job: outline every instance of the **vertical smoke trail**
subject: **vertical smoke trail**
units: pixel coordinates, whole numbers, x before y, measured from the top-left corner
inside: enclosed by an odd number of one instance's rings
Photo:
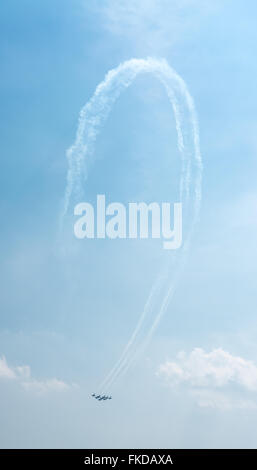
[[[158,276],[157,280],[151,290],[145,305],[143,311],[133,332],[131,336],[120,357],[106,377],[104,379],[98,388],[101,394],[109,384],[110,380],[113,380],[114,374],[116,375],[123,366],[126,361],[128,352],[131,348],[138,336],[146,316],[151,311],[153,302],[155,297],[160,291],[162,279]]]
[[[180,185],[180,195],[183,202],[183,212],[186,207],[189,214],[189,202],[192,166],[194,164],[197,171],[194,183],[194,189],[193,226],[197,217],[200,205],[201,191],[201,157],[199,147],[199,136],[193,101],[182,78],[163,60],[149,59],[132,59],[121,64],[115,69],[108,72],[103,82],[99,84],[93,96],[80,112],[79,123],[75,141],[73,145],[67,150],[68,167],[67,182],[64,201],[64,207],[61,216],[61,227],[68,211],[72,197],[80,198],[83,193],[82,186],[82,175],[86,180],[90,158],[93,152],[93,146],[101,126],[107,118],[114,103],[118,98],[123,90],[129,86],[139,73],[147,72],[156,76],[162,83],[166,90],[174,112],[179,149],[182,161],[182,167]],[[146,317],[151,313],[154,303],[162,285],[162,276],[159,276],[152,289],[136,327],[121,356],[101,385],[108,386],[119,374],[129,360],[130,352],[144,325]],[[173,280],[169,287],[156,317],[148,333],[148,338],[150,338],[169,302],[173,288]],[[194,151],[192,156],[190,141],[188,144],[185,130],[187,119],[193,127],[193,141]],[[187,246],[190,237],[188,235],[185,246]]]
[[[180,260],[177,267],[174,278],[169,281],[169,284],[166,290],[159,310],[141,345],[128,357],[127,361],[123,361],[109,380],[105,382],[106,390],[107,392],[117,378],[123,376],[135,361],[139,355],[145,350],[151,339],[155,330],[157,327],[162,317],[166,311],[173,296],[182,273],[183,272],[186,260],[186,256],[190,246],[191,239],[199,214],[201,199],[202,159],[201,158],[199,142],[199,138],[198,123],[192,99],[189,94],[188,101],[188,105],[191,112],[191,120],[193,132],[193,139],[197,169],[197,174],[194,191],[195,193],[195,200],[193,210],[192,223],[191,228],[186,241],[181,249]],[[188,190],[186,186],[187,197],[188,195]]]
[[[195,200],[193,210],[193,217],[190,232],[185,243],[181,249],[181,253],[176,257],[181,259],[177,263],[174,279],[169,280],[168,287],[164,288],[164,295],[159,310],[154,319],[151,326],[145,336],[145,338],[141,345],[126,359],[128,360],[123,362],[105,385],[106,387],[106,391],[108,391],[115,381],[123,376],[135,361],[139,355],[143,353],[150,341],[162,317],[166,311],[176,289],[185,266],[187,254],[190,244],[191,239],[199,214],[201,199],[201,192],[202,164],[199,143],[199,136],[196,115],[193,113],[192,120],[195,149],[195,158],[196,156],[198,170],[195,188]],[[194,108],[192,108],[193,112]]]
[[[153,335],[154,331],[157,327],[161,317],[165,312],[174,294],[184,268],[185,260],[185,251],[181,256],[177,267],[176,274],[175,278],[169,282],[169,286],[167,289],[167,293],[163,288],[164,294],[164,299],[161,304],[161,307],[147,333],[145,338],[139,346],[132,353],[128,359],[119,370],[116,374],[112,376],[111,380],[108,382],[106,391],[108,391],[115,381],[123,376],[137,359],[144,351],[148,345]]]
[[[165,293],[159,310],[141,346],[129,356],[127,355],[124,360],[120,359],[115,368],[111,372],[103,383],[108,390],[120,374],[124,374],[130,366],[135,360],[139,353],[145,349],[159,323],[162,316],[165,312],[174,293],[179,279],[182,273],[193,230],[198,217],[201,199],[201,180],[202,166],[199,142],[199,137],[198,124],[193,101],[182,79],[180,84],[183,91],[183,97],[185,98],[190,114],[190,121],[192,129],[193,137],[194,156],[197,172],[194,191],[195,191],[195,199],[193,209],[191,230],[181,251],[180,262],[174,279],[170,281]],[[185,185],[186,197],[185,203],[188,203],[190,181],[191,175],[191,161],[187,161],[186,175],[184,174],[181,180],[181,196],[183,196],[183,184]],[[181,127],[178,107],[173,104],[173,108],[176,118],[176,122],[180,122],[177,128],[178,135],[180,139],[179,141],[183,143],[183,133],[179,134],[181,131]],[[170,91],[169,87],[163,77],[159,78],[163,83],[170,99],[174,104],[174,96]],[[141,326],[146,314],[145,310],[139,321],[140,325]],[[184,145],[180,145],[180,149],[184,149]],[[184,166],[184,173],[185,171],[185,164]]]
[[[191,226],[186,240],[182,249],[182,258],[179,269],[178,278],[181,273],[185,262],[186,255],[190,246],[191,238],[196,224],[198,219],[199,215],[201,200],[201,193],[202,171],[202,162],[200,150],[199,128],[198,123],[197,117],[193,100],[186,88],[183,82],[184,94],[185,98],[190,112],[192,129],[194,150],[195,162],[197,172],[196,173],[194,191],[195,195],[194,202]],[[167,309],[169,303],[174,291],[174,283],[171,283],[162,303],[161,307],[148,333],[145,341],[149,342],[162,316]]]

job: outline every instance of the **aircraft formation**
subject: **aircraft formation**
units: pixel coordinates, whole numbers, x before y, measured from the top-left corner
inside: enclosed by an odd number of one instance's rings
[[[101,395],[97,395],[94,393],[93,392],[92,397],[93,397],[99,401],[105,400],[109,400],[113,398],[110,396]]]

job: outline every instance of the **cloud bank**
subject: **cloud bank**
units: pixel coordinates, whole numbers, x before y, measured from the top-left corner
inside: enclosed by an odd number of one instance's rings
[[[19,383],[21,387],[27,391],[31,391],[40,394],[44,394],[50,392],[61,392],[69,389],[75,386],[75,384],[68,384],[61,380],[55,378],[42,380],[38,380],[32,377],[30,367],[26,365],[23,366],[11,367],[8,364],[4,355],[0,360],[0,380],[13,380]]]
[[[257,391],[257,367],[252,361],[244,359],[238,356],[234,356],[221,348],[215,349],[209,353],[200,348],[195,348],[188,354],[181,352],[177,355],[177,361],[167,361],[158,368],[157,375],[163,377],[172,388],[182,386],[187,388],[200,406],[206,406],[226,408],[237,407],[257,407],[255,400],[242,399],[242,393],[248,396]]]

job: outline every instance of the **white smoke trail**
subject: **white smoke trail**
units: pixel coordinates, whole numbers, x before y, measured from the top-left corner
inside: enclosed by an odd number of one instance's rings
[[[94,143],[101,126],[108,116],[114,103],[120,95],[122,91],[128,87],[139,73],[147,72],[155,75],[160,79],[166,75],[168,79],[173,79],[178,84],[181,79],[178,75],[167,63],[164,59],[160,60],[150,58],[146,59],[132,59],[121,64],[115,69],[108,72],[104,80],[97,87],[93,96],[83,108],[80,112],[79,121],[75,142],[67,151],[68,167],[67,180],[63,210],[61,214],[61,220],[62,224],[69,207],[72,194],[79,196],[82,192],[82,176],[87,177],[88,164],[87,160],[92,153]],[[183,154],[184,146],[182,133],[180,125],[180,113],[174,91],[170,86],[169,91],[169,97],[173,106],[176,119],[176,125],[178,137],[178,145],[182,155]],[[185,173],[186,169],[184,165],[182,171]]]
[[[178,146],[182,160],[182,168],[180,184],[180,195],[183,202],[183,212],[189,201],[190,191],[192,159],[190,146],[186,142],[187,138],[182,133],[186,123],[185,115],[189,112],[189,120],[193,127],[194,153],[193,157],[197,172],[197,177],[195,182],[194,193],[193,226],[199,212],[201,193],[201,158],[199,146],[199,136],[193,101],[182,78],[163,60],[149,59],[132,59],[121,64],[115,69],[108,72],[103,82],[99,84],[92,98],[81,110],[76,138],[74,144],[67,150],[68,166],[67,182],[63,210],[61,217],[61,226],[69,208],[71,197],[82,197],[82,176],[87,177],[89,158],[93,151],[93,145],[101,126],[107,118],[112,107],[122,91],[128,87],[139,73],[148,72],[156,76],[163,84],[173,108],[175,119],[178,141]],[[121,356],[113,368],[104,380],[101,385],[107,387],[118,375],[126,365],[132,348],[141,331],[145,321],[152,309],[154,301],[160,290],[163,276],[159,276],[152,289],[138,323]],[[171,282],[158,313],[148,333],[148,339],[150,338],[169,302],[173,288]],[[186,102],[186,109],[182,108]]]
[[[197,170],[195,185],[195,198],[193,210],[193,217],[191,229],[186,241],[182,249],[181,262],[180,260],[179,269],[176,273],[175,279],[171,280],[166,292],[160,308],[150,328],[142,345],[133,353],[128,357],[122,361],[122,357],[120,360],[108,376],[108,379],[103,383],[108,390],[121,373],[122,376],[135,360],[139,354],[145,349],[159,323],[162,316],[165,312],[174,293],[180,276],[184,267],[186,254],[188,250],[192,232],[198,217],[200,207],[201,195],[201,180],[202,166],[199,142],[198,124],[193,101],[183,81],[181,83],[183,91],[183,94],[186,100],[188,108],[191,114],[190,119],[192,127],[194,150],[194,157],[196,162]],[[182,186],[181,191],[183,197],[183,184],[185,184],[186,194],[186,202],[188,202],[189,193],[191,162],[189,161],[187,166],[186,177],[183,177],[181,183]],[[141,328],[141,326],[147,312],[145,311],[148,305],[146,304],[143,314],[136,329],[138,331],[139,323]],[[171,95],[168,87],[164,80],[160,79],[163,81],[170,99],[174,99],[174,95]],[[173,106],[173,108],[176,118],[176,122],[180,121],[178,117],[178,108]],[[183,136],[180,137],[180,142],[183,142]],[[181,130],[180,124],[178,129]]]
[[[142,355],[149,343],[155,330],[157,327],[161,317],[163,315],[167,308],[179,282],[183,269],[185,262],[185,251],[182,257],[178,267],[176,271],[176,277],[170,283],[168,290],[164,295],[164,299],[162,303],[159,311],[154,319],[154,320],[145,338],[139,346],[140,347],[136,348],[128,358],[126,362],[123,363],[123,367],[120,367],[107,383],[105,391],[107,392],[113,384],[115,380],[122,377],[128,370],[137,359],[139,355]]]
[[[182,272],[185,262],[185,255],[187,254],[190,244],[192,235],[199,216],[200,207],[201,201],[201,193],[202,171],[202,162],[200,150],[200,146],[199,131],[198,122],[192,97],[191,97],[186,88],[184,90],[185,97],[187,101],[187,104],[191,114],[191,120],[193,137],[194,145],[194,157],[195,155],[197,173],[196,174],[194,190],[195,194],[193,210],[191,227],[189,233],[182,249],[182,258],[179,269],[178,276]],[[145,341],[149,342],[162,316],[167,309],[170,299],[173,294],[175,286],[175,282],[170,284],[170,285],[165,296],[160,309],[149,331]]]
[[[201,198],[201,181],[202,165],[200,151],[198,154],[199,133],[195,134],[195,139],[197,152],[196,152],[198,163],[198,172],[195,189],[195,198],[193,219],[190,232],[181,250],[180,258],[175,270],[175,275],[173,279],[171,279],[165,293],[159,310],[154,319],[151,326],[145,336],[145,338],[141,345],[118,367],[110,379],[105,383],[106,391],[107,392],[116,380],[124,375],[140,355],[141,355],[148,345],[162,317],[166,311],[178,284],[186,263],[186,256],[190,246],[190,243],[194,228],[199,214]]]
[[[161,277],[159,277],[151,290],[145,305],[143,311],[133,332],[120,357],[106,377],[104,379],[98,388],[101,394],[105,390],[110,381],[113,380],[113,377],[116,376],[119,371],[123,366],[126,360],[128,351],[130,350],[133,344],[137,338],[146,316],[152,308],[153,301],[156,294],[160,291],[161,285]]]

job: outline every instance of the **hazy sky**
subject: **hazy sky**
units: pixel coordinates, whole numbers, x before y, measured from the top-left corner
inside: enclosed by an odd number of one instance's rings
[[[257,301],[255,280],[257,272],[257,196],[256,183],[257,121],[256,2],[184,0],[91,0],[53,1],[11,0],[0,5],[0,17],[1,171],[1,230],[0,405],[0,447],[53,447],[114,448],[256,447],[257,389]],[[127,59],[163,56],[184,79],[195,101],[200,127],[200,140],[204,166],[202,208],[184,271],[175,294],[150,344],[134,365],[113,385],[111,402],[99,403],[89,397],[119,357],[134,328],[159,269],[163,251],[160,241],[74,240],[71,216],[65,224],[65,257],[60,249],[58,225],[65,190],[67,169],[66,150],[74,141],[79,113],[107,72]],[[94,203],[97,194],[105,194],[110,201],[176,201],[180,167],[173,114],[164,89],[154,77],[141,75],[117,101],[96,142],[95,159],[84,187],[86,200]]]

